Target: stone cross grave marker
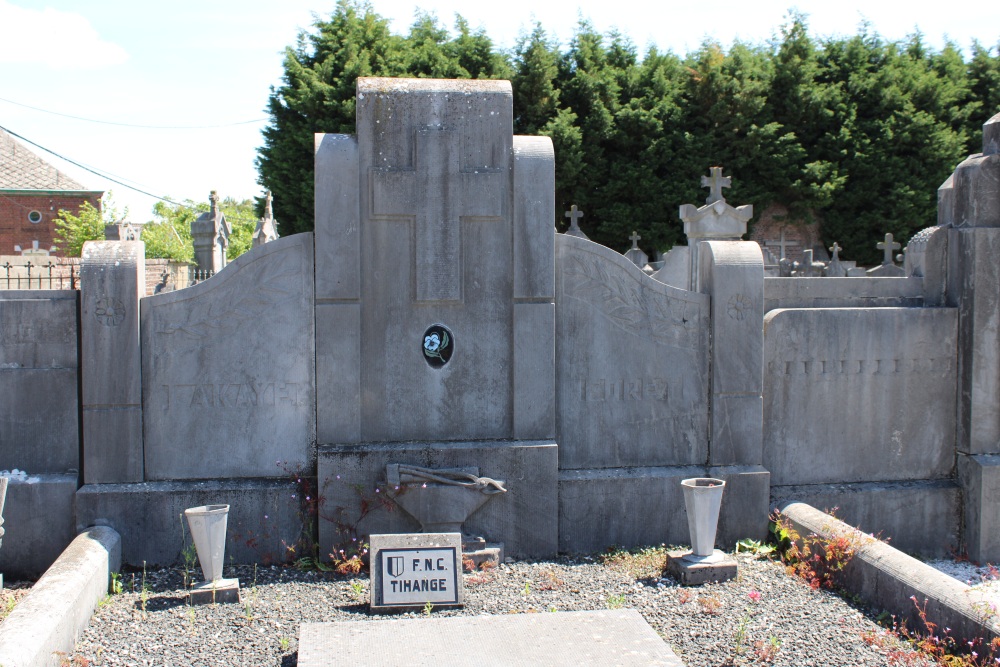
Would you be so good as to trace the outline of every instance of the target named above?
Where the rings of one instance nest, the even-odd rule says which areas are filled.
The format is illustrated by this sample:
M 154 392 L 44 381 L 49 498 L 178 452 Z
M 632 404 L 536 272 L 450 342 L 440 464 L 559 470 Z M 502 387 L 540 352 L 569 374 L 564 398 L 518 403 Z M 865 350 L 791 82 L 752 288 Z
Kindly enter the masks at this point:
M 578 210 L 577 204 L 571 205 L 570 210 L 565 212 L 564 216 L 570 219 L 570 230 L 576 232 L 581 231 L 579 228 L 578 219 L 584 217 L 584 213 Z
M 842 248 L 841 248 L 837 242 L 833 242 L 835 243 L 829 249 L 831 253 L 831 263 L 835 262 L 839 262 L 839 253 Z
M 884 254 L 882 265 L 894 265 L 893 252 L 895 250 L 901 249 L 901 245 L 897 242 L 893 242 L 893 235 L 890 233 L 886 233 L 884 242 L 877 242 L 877 249 L 883 250 Z
M 722 188 L 731 188 L 731 178 L 722 176 L 722 167 L 710 167 L 710 176 L 702 176 L 701 181 L 702 187 L 708 187 L 710 191 L 709 195 L 706 199 L 706 204 L 711 204 L 717 201 L 726 201 L 722 193 Z
M 416 301 L 420 302 L 457 301 L 462 299 L 461 268 L 460 222 L 484 221 L 501 222 L 502 167 L 485 165 L 472 171 L 463 171 L 460 166 L 459 144 L 448 129 L 438 127 L 420 129 L 414 132 L 415 169 L 375 169 L 373 173 L 374 218 L 407 217 L 415 224 Z M 425 193 L 427 206 L 414 211 L 413 203 L 418 192 Z M 465 191 L 477 195 L 464 198 L 450 197 L 449 192 Z M 459 209 L 454 205 L 463 202 L 469 208 Z
M 783 230 L 782 228 L 779 239 L 764 240 L 766 245 L 778 245 L 779 249 L 779 260 L 784 259 L 787 257 L 786 251 L 787 247 L 800 245 L 799 241 L 786 240 L 784 228 Z
M 637 242 L 643 238 L 634 230 L 632 234 L 629 238 L 632 242 L 632 250 L 639 250 Z

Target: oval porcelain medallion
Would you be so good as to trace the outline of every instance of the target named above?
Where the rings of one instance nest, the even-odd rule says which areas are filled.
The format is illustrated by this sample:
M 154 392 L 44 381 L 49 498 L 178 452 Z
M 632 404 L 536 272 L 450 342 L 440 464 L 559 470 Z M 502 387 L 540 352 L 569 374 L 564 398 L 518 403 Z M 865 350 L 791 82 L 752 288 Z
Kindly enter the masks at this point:
M 425 361 L 433 368 L 440 368 L 447 364 L 452 356 L 454 348 L 454 337 L 450 330 L 441 324 L 433 324 L 425 331 L 422 341 L 422 349 Z

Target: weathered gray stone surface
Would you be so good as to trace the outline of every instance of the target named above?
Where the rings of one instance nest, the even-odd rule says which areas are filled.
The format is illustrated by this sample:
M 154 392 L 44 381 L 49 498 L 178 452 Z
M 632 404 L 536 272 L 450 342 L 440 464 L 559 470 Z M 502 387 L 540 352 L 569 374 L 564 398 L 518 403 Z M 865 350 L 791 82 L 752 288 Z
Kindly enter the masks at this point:
M 709 463 L 716 465 L 759 465 L 761 461 L 762 413 L 762 321 L 764 302 L 763 277 L 763 260 L 759 244 L 754 242 L 734 241 L 706 241 L 698 243 L 699 265 L 698 287 L 702 293 L 711 295 L 711 413 Z
M 4 621 L 0 641 L 0 663 L 6 667 L 34 667 L 60 664 L 58 651 L 65 655 L 72 651 L 77 639 L 81 636 L 99 603 L 109 593 L 110 573 L 119 571 L 121 564 L 121 539 L 115 531 L 104 527 L 94 527 L 78 535 Z
M 1000 515 L 996 510 L 1000 497 L 1000 455 L 971 455 L 959 454 L 957 462 L 958 480 L 962 487 L 963 532 L 964 544 L 970 559 L 979 562 L 997 562 L 1000 558 Z
M 79 470 L 79 417 L 77 339 L 77 292 L 73 290 L 61 291 L 36 290 L 14 291 L 0 291 L 0 470 L 17 468 L 33 473 L 63 473 L 69 470 Z
M 464 591 L 462 537 L 461 533 L 410 533 L 406 534 L 374 534 L 370 536 L 371 581 L 369 603 L 372 610 L 404 609 L 410 607 L 422 607 L 430 601 L 435 607 L 464 606 Z M 424 579 L 442 583 L 433 590 L 404 593 L 393 591 L 393 579 L 419 582 Z M 392 551 L 394 556 L 404 555 L 401 571 L 393 573 L 382 565 L 389 554 L 384 557 L 382 551 Z M 430 564 L 434 570 L 426 570 L 425 564 Z M 425 557 L 412 559 L 408 555 Z
M 284 474 L 275 461 L 285 462 L 293 470 L 312 462 L 315 433 L 313 274 L 312 234 L 299 234 L 274 241 L 244 254 L 216 276 L 191 288 L 143 299 L 142 310 L 145 461 L 147 480 L 253 477 L 278 477 Z
M 358 81 L 358 137 L 317 137 L 317 306 L 318 438 L 320 443 L 481 438 L 551 438 L 555 432 L 545 368 L 552 365 L 554 170 L 551 143 L 547 138 L 513 138 L 511 90 L 508 82 L 368 79 Z M 438 323 L 451 330 L 454 354 L 446 365 L 434 369 L 425 360 L 421 344 L 427 328 Z
M 44 474 L 28 477 L 36 481 L 28 483 L 14 479 L 9 480 L 3 514 L 5 535 L 0 550 L 0 571 L 10 578 L 36 578 L 52 564 L 77 533 L 74 515 L 74 497 L 78 484 L 78 474 Z
M 708 296 L 672 288 L 650 278 L 621 255 L 603 246 L 561 234 L 557 240 L 557 405 L 561 469 L 694 464 L 707 462 L 708 392 Z
M 764 540 L 767 535 L 769 472 L 758 466 L 722 466 L 718 467 L 680 466 L 648 468 L 641 467 L 597 470 L 566 470 L 559 473 L 559 551 L 573 553 L 599 551 L 613 545 L 632 547 L 654 544 L 688 544 L 689 532 L 680 480 L 692 477 L 714 477 L 726 480 L 715 546 L 730 549 L 741 538 Z
M 958 452 L 970 454 L 988 454 L 1000 452 L 1000 410 L 996 409 L 1000 388 L 1000 325 L 996 317 L 1000 307 L 1000 264 L 995 260 L 1000 254 L 1000 229 L 973 229 L 950 230 L 948 246 L 949 268 L 948 305 L 958 305 L 960 316 L 958 351 Z
M 801 535 L 815 534 L 825 539 L 843 536 L 856 546 L 856 554 L 837 577 L 838 584 L 873 608 L 886 610 L 913 629 L 923 627 L 914 598 L 926 614 L 926 619 L 940 628 L 947 628 L 958 643 L 979 638 L 989 643 L 993 637 L 1000 636 L 1000 625 L 995 614 L 989 612 L 989 599 L 984 591 L 970 591 L 970 587 L 889 545 L 857 532 L 848 525 L 802 502 L 791 502 L 780 506 L 783 514 Z
M 320 544 L 331 545 L 343 539 L 335 533 L 337 520 L 350 525 L 357 523 L 362 501 L 357 488 L 363 489 L 367 501 L 375 503 L 382 497 L 386 464 L 401 463 L 430 468 L 452 468 L 475 467 L 481 476 L 504 480 L 508 493 L 498 494 L 465 521 L 462 529 L 468 534 L 482 536 L 489 542 L 502 542 L 508 556 L 541 558 L 555 555 L 558 549 L 557 445 L 550 441 L 493 441 L 489 442 L 434 442 L 375 443 L 359 445 L 323 446 L 319 447 L 318 478 L 320 496 L 325 499 L 319 522 Z M 395 506 L 391 512 L 380 509 L 369 514 L 358 526 L 360 534 L 420 532 L 420 524 Z
M 637 611 L 629 609 L 478 617 L 464 617 L 389 621 L 378 623 L 347 622 L 331 623 L 304 623 L 300 627 L 298 664 L 302 667 L 321 667 L 329 664 L 332 655 L 339 661 L 384 665 L 406 664 L 416 667 L 462 667 L 472 662 L 483 667 L 546 665 L 553 667 L 576 667 L 580 665 L 615 665 L 623 667 L 684 667 L 682 663 Z
M 957 314 L 956 309 L 778 309 L 765 316 L 765 435 L 764 466 L 771 471 L 774 485 L 943 478 L 951 473 L 954 457 Z
M 652 275 L 653 278 L 668 285 L 682 289 L 690 290 L 690 248 L 686 246 L 673 246 L 663 258 L 663 266 Z
M 1000 113 L 983 125 L 984 133 L 983 152 L 971 156 L 958 165 L 952 177 L 953 197 L 951 211 L 953 226 L 961 228 L 1000 228 L 1000 199 L 997 195 L 1000 184 L 1000 154 L 998 154 L 997 137 L 1000 132 Z
M 769 277 L 764 280 L 765 313 L 778 308 L 862 308 L 885 307 L 919 307 L 924 305 L 924 280 L 918 277 L 902 279 L 846 277 L 828 277 L 821 280 L 804 280 L 796 278 Z
M 848 524 L 886 540 L 897 549 L 926 558 L 945 558 L 959 549 L 960 532 L 961 490 L 953 479 L 901 482 L 847 483 L 776 486 L 771 487 L 772 505 L 777 506 L 793 501 L 803 502 L 818 508 L 835 512 L 836 516 Z
M 151 482 L 135 484 L 84 485 L 76 494 L 76 523 L 79 530 L 92 525 L 110 526 L 122 535 L 122 558 L 124 563 L 141 567 L 144 561 L 150 565 L 169 565 L 180 562 L 185 538 L 191 544 L 190 533 L 182 534 L 181 515 L 186 508 L 210 504 L 230 504 L 225 553 L 228 562 L 242 563 L 283 562 L 288 556 L 287 546 L 296 544 L 303 530 L 303 509 L 295 481 L 244 479 L 176 482 Z
M 83 418 L 84 476 L 88 483 L 141 481 L 143 477 L 142 396 L 139 330 L 139 299 L 145 292 L 145 267 L 144 244 L 140 241 L 92 241 L 84 244 L 80 274 L 80 358 Z

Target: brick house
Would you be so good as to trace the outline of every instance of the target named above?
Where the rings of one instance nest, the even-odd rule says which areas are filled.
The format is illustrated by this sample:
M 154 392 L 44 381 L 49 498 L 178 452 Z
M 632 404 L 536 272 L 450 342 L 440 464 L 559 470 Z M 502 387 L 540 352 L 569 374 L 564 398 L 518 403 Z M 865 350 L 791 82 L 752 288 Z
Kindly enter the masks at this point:
M 0 128 L 0 255 L 31 254 L 34 247 L 44 255 L 54 244 L 54 220 L 61 208 L 76 213 L 85 201 L 100 209 L 103 191 L 90 190 L 43 160 L 5 131 Z M 55 256 L 61 256 L 62 252 L 54 252 Z M 16 251 L 15 246 L 21 247 L 21 251 Z

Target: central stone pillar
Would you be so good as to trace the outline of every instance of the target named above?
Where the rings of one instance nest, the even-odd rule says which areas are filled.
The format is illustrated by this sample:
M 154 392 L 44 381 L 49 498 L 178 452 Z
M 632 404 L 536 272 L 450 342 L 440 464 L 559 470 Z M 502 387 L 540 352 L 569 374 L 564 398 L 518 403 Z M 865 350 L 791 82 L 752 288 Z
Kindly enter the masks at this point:
M 355 482 L 374 491 L 377 471 L 389 462 L 431 467 L 476 465 L 483 475 L 520 479 L 505 496 L 476 513 L 494 517 L 478 523 L 495 529 L 483 536 L 506 543 L 511 553 L 538 554 L 556 550 L 556 509 L 554 301 L 554 159 L 551 141 L 544 137 L 513 137 L 512 89 L 509 82 L 360 78 L 357 84 L 357 136 L 316 135 L 316 263 L 317 429 L 320 485 L 333 473 L 323 492 L 328 506 L 349 508 L 356 500 L 352 488 L 341 493 L 334 469 L 351 472 Z M 522 512 L 544 516 L 538 530 L 552 532 L 539 542 L 511 532 Z M 375 467 L 351 458 L 364 452 L 384 462 Z M 401 529 L 368 517 L 373 532 Z M 533 471 L 528 477 L 509 465 L 522 462 Z M 529 496 L 547 507 L 529 510 L 524 504 Z

